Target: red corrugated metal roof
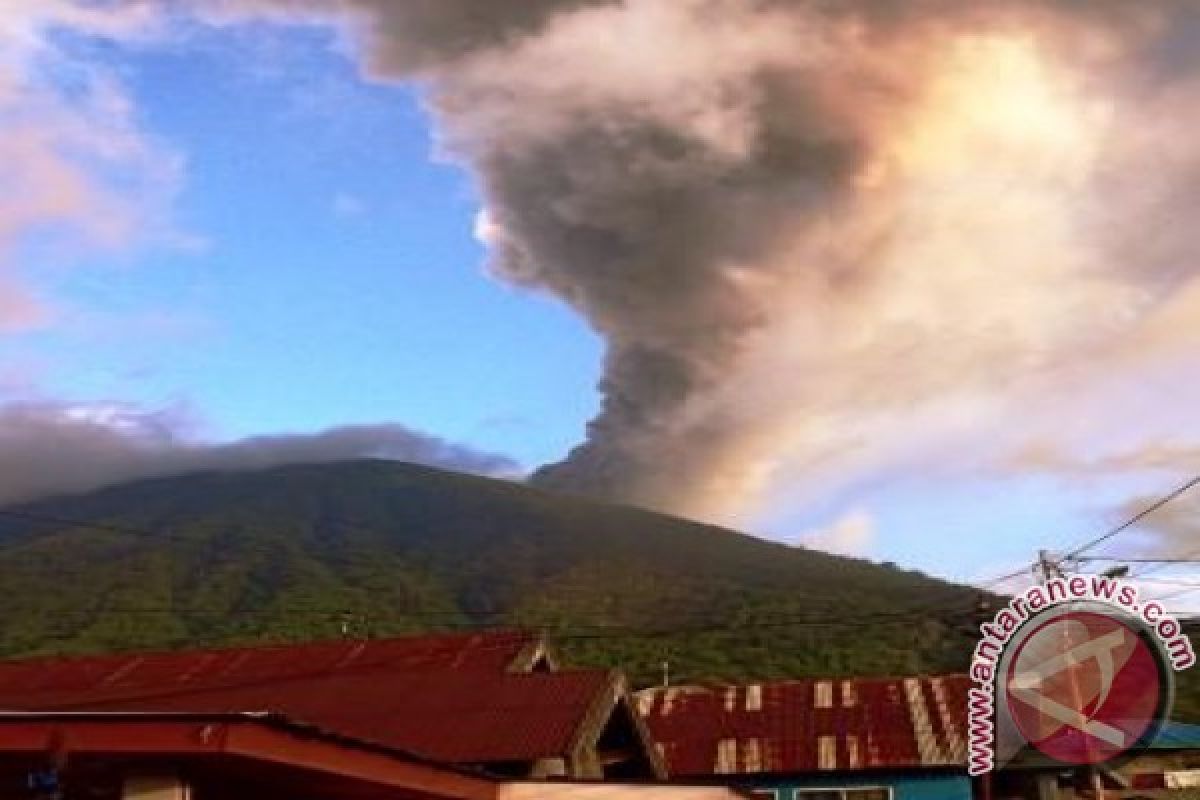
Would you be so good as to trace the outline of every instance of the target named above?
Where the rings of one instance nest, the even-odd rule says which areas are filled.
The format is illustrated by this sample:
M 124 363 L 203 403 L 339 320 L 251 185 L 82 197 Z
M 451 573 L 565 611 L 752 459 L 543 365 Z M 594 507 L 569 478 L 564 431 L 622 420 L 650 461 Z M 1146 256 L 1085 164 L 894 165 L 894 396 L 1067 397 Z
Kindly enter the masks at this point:
M 123 654 L 0 662 L 0 698 L 28 693 L 100 690 L 115 688 L 208 686 L 271 680 L 384 665 L 393 670 L 423 671 L 449 669 L 499 672 L 509 668 L 527 647 L 536 646 L 538 635 L 524 631 L 495 631 L 464 634 L 444 634 L 362 641 L 346 640 L 185 651 Z
M 457 798 L 461 800 L 496 800 L 497 783 L 488 777 L 416 758 L 411 754 L 297 724 L 276 715 L 239 714 L 0 712 L 0 753 L 8 773 L 0 778 L 6 789 L 16 786 L 39 759 L 30 756 L 61 744 L 69 751 L 71 764 L 88 775 L 88 787 L 109 785 L 113 790 L 120 781 L 120 756 L 133 757 L 150 772 L 156 763 L 169 766 L 168 773 L 185 765 L 186 772 L 204 782 L 221 784 L 222 795 L 267 797 L 394 797 Z M 246 779 L 253 781 L 251 794 L 247 794 Z M 116 796 L 113 792 L 101 791 L 94 796 Z M 6 790 L 3 797 L 15 796 Z
M 965 766 L 967 675 L 930 677 L 804 680 L 722 687 L 681 687 L 649 690 L 638 694 L 638 706 L 655 738 L 660 742 L 671 775 L 688 776 L 746 773 L 806 773 L 839 770 Z
M 453 763 L 520 761 L 567 755 L 588 711 L 611 683 L 611 674 L 599 670 L 544 673 L 516 673 L 463 671 L 413 672 L 374 667 L 328 674 L 238 686 L 149 690 L 116 689 L 40 696 L 38 700 L 0 697 L 6 707 L 37 710 L 200 712 L 272 711 L 329 731 L 406 750 L 431 759 Z
M 457 763 L 520 761 L 567 755 L 590 709 L 613 690 L 615 675 L 602 671 L 514 673 L 503 669 L 512 659 L 496 659 L 497 651 L 515 656 L 532 639 L 493 634 L 454 645 L 443 638 L 312 645 L 41 662 L 0 665 L 0 707 L 9 710 L 65 710 L 168 712 L 233 712 L 268 711 L 336 733 L 398 748 L 435 760 Z

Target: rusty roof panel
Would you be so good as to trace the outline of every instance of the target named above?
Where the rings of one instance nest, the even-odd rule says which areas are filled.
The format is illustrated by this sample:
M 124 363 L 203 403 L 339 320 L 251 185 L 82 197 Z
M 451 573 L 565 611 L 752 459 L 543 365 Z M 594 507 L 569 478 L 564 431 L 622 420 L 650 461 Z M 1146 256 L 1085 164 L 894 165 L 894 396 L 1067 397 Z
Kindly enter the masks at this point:
M 537 635 L 523 630 L 434 635 L 374 640 L 339 640 L 298 644 L 277 644 L 238 648 L 39 659 L 0 663 L 0 695 L 12 692 L 29 692 L 147 687 L 224 685 L 231 682 L 266 681 L 366 667 L 386 666 L 394 670 L 460 669 L 501 671 L 509 667 L 526 648 L 537 641 Z
M 615 676 L 607 671 L 509 672 L 505 670 L 534 638 L 529 634 L 511 632 L 355 642 L 348 641 L 207 651 L 0 663 L 0 708 L 31 711 L 272 712 L 340 734 L 405 750 L 432 759 L 455 763 L 521 761 L 567 754 L 590 709 L 614 687 Z
M 214 687 L 168 687 L 62 693 L 52 697 L 39 693 L 38 699 L 0 695 L 0 702 L 7 708 L 21 710 L 226 713 L 233 712 L 269 711 L 340 734 L 397 748 L 432 759 L 454 763 L 475 763 L 531 759 L 566 755 L 591 706 L 611 684 L 611 674 L 600 670 L 541 673 L 472 672 L 468 671 L 396 672 L 384 666 L 299 678 Z
M 880 768 L 956 767 L 965 765 L 963 722 L 965 718 L 968 680 L 964 674 L 934 677 L 797 680 L 746 686 L 676 687 L 639 692 L 638 706 L 663 750 L 671 775 L 700 776 L 731 772 L 795 773 Z

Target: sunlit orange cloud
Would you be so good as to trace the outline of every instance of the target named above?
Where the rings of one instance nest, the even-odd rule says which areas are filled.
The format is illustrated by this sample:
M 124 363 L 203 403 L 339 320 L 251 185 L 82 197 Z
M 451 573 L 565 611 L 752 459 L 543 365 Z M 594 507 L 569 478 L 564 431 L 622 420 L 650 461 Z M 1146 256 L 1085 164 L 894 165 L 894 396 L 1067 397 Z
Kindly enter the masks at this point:
M 775 271 L 772 323 L 754 335 L 748 353 L 728 377 L 727 390 L 702 398 L 691 412 L 698 421 L 723 415 L 738 432 L 693 492 L 682 495 L 681 507 L 706 517 L 752 525 L 793 504 L 809 502 L 873 471 L 943 459 L 943 467 L 1003 456 L 1035 416 L 1044 415 L 1044 435 L 1061 438 L 1084 404 L 1115 422 L 1120 394 L 1109 371 L 1122 353 L 1122 378 L 1136 382 L 1145 363 L 1166 348 L 1179 353 L 1198 328 L 1200 307 L 1185 301 L 1194 283 L 1158 284 L 1149 270 L 1114 262 L 1110 241 L 1095 230 L 1096 220 L 1119 211 L 1125 198 L 1097 196 L 1098 184 L 1109 172 L 1142 169 L 1150 152 L 1130 153 L 1120 134 L 1136 110 L 1131 98 L 1105 94 L 1029 32 L 951 35 L 895 62 L 920 77 L 911 100 L 878 122 L 878 145 L 858 176 L 856 196 L 816 237 L 803 236 L 781 260 L 843 262 L 848 281 L 861 283 L 850 293 L 802 274 L 790 282 Z

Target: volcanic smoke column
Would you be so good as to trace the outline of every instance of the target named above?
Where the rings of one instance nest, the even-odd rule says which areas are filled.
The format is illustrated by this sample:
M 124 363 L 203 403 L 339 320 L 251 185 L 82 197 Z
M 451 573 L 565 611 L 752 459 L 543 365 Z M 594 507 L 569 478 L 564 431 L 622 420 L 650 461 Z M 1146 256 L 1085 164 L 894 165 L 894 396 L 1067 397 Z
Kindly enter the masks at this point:
M 561 462 L 536 471 L 535 483 L 713 518 L 731 518 L 784 463 L 794 470 L 857 458 L 885 458 L 903 435 L 927 439 L 943 411 L 1065 361 L 1127 329 L 1197 269 L 1195 235 L 1170 227 L 1171 210 L 1195 192 L 1196 156 L 1178 145 L 1198 114 L 1191 37 L 1199 28 L 1193 3 L 892 0 L 593 0 L 341 0 L 365 46 L 367 72 L 377 78 L 416 80 L 425 90 L 443 151 L 473 171 L 485 202 L 477 230 L 489 247 L 492 273 L 521 286 L 551 293 L 578 311 L 607 342 L 602 407 L 581 443 Z M 270 13 L 327 15 L 332 3 L 244 0 Z

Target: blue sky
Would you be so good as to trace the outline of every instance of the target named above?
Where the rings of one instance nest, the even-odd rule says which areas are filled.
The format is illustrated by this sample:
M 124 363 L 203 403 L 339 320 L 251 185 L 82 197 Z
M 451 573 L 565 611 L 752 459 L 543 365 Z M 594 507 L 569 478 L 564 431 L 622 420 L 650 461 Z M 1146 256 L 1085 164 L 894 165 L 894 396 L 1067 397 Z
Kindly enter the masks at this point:
M 413 89 L 360 82 L 350 61 L 332 51 L 330 33 L 261 29 L 236 35 L 197 32 L 184 48 L 130 50 L 99 46 L 94 53 L 122 72 L 145 129 L 185 157 L 187 180 L 174 206 L 174 224 L 197 240 L 187 247 L 150 245 L 54 277 L 57 302 L 83 313 L 60 327 L 32 333 L 8 344 L 54 365 L 45 386 L 78 402 L 185 403 L 195 407 L 212 437 L 227 438 L 390 419 L 508 454 L 531 466 L 559 456 L 593 412 L 600 345 L 581 322 L 550 297 L 515 290 L 483 275 L 484 252 L 471 233 L 479 203 L 465 171 L 434 158 L 429 129 Z
M 513 459 L 527 470 L 565 457 L 598 411 L 607 341 L 590 327 L 599 319 L 615 331 L 627 320 L 611 308 L 585 316 L 548 289 L 521 288 L 486 272 L 487 249 L 474 233 L 485 198 L 478 162 L 499 152 L 508 131 L 451 158 L 437 143 L 428 82 L 363 77 L 365 43 L 327 25 L 171 23 L 165 33 L 150 17 L 76 18 L 72 0 L 56 0 L 44 18 L 0 29 L 14 55 L 0 69 L 19 88 L 10 98 L 0 91 L 1 155 L 20 167 L 10 197 L 49 185 L 49 200 L 0 207 L 0 408 L 42 403 L 73 422 L 106 418 L 97 408 L 172 419 L 168 436 L 215 444 L 263 434 L 308 434 L 340 426 L 390 423 Z M 1068 549 L 1172 484 L 1199 449 L 1177 431 L 1191 422 L 1197 390 L 1192 339 L 1200 282 L 1111 275 L 1080 245 L 1081 269 L 1040 266 L 1044 248 L 1075 257 L 1060 228 L 1078 221 L 1077 174 L 1050 170 L 1021 184 L 1026 161 L 1079 151 L 1075 96 L 1042 97 L 1052 75 L 1022 41 L 988 41 L 963 64 L 955 41 L 928 94 L 938 102 L 909 111 L 926 127 L 881 148 L 921 180 L 894 192 L 903 211 L 916 202 L 920 212 L 898 229 L 903 246 L 881 257 L 886 273 L 873 293 L 844 299 L 783 285 L 766 348 L 727 368 L 732 389 L 700 398 L 716 419 L 746 420 L 746 464 L 771 463 L 776 472 L 755 501 L 733 514 L 694 512 L 768 536 L 900 563 L 958 579 L 980 579 L 1025 565 L 1039 547 Z M 584 110 L 590 91 L 685 125 L 705 116 L 685 104 L 676 116 L 658 108 L 679 94 L 672 71 L 697 67 L 683 58 L 633 100 L 613 92 L 591 68 L 563 74 L 577 83 Z M 979 122 L 987 136 L 1007 136 L 993 177 L 1009 190 L 958 206 L 963 163 L 978 164 Z M 993 109 L 973 106 L 980 63 L 1031 76 L 992 94 L 1043 125 L 999 125 Z M 1128 553 L 1174 549 L 1191 534 L 1173 523 L 1123 539 Z M 679 36 L 702 38 L 692 53 L 736 46 L 666 14 L 618 22 L 678 26 Z M 509 58 L 492 66 L 529 85 L 530 119 L 554 91 Z M 912 266 L 979 260 L 960 276 L 939 264 L 926 287 Z M 1045 225 L 1023 241 L 1011 236 L 1006 214 Z M 1119 336 L 1076 346 L 1082 331 L 1111 324 Z M 469 113 L 443 109 L 443 123 L 470 131 Z M 1141 162 L 1121 150 L 1121 168 L 1140 173 Z M 684 470 L 683 459 L 663 458 L 662 471 Z M 978 226 L 962 243 L 944 232 Z M 1085 167 L 1110 180 L 1114 170 L 1088 163 Z M 472 90 L 495 88 L 472 73 Z M 1087 226 L 1104 216 L 1087 206 Z M 713 82 L 743 80 L 718 71 Z

